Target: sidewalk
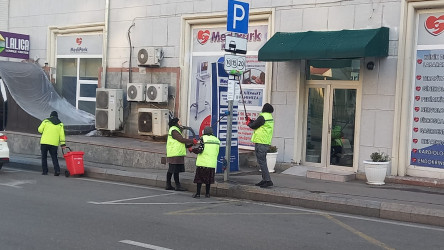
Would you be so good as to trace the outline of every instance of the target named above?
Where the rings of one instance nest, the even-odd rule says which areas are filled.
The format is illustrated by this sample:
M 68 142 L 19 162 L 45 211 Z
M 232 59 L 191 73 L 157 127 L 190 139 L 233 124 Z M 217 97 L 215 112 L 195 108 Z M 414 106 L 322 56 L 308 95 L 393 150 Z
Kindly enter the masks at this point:
M 343 183 L 312 179 L 298 176 L 281 174 L 270 174 L 275 186 L 271 188 L 263 189 L 253 185 L 260 180 L 260 172 L 250 168 L 241 168 L 240 172 L 230 173 L 229 182 L 223 182 L 223 175 L 216 174 L 216 184 L 212 185 L 212 196 L 237 198 L 317 209 L 402 221 L 444 226 L 444 188 L 405 185 L 401 184 L 388 183 L 382 186 L 371 186 L 360 180 Z M 114 165 L 85 162 L 85 175 L 88 177 L 165 188 L 166 169 L 137 168 L 125 167 Z M 10 159 L 11 163 L 19 163 L 28 164 L 34 171 L 40 171 L 40 157 L 35 155 L 25 155 L 12 153 Z M 181 183 L 192 192 L 196 189 L 193 183 L 194 174 L 190 172 L 181 173 Z M 391 182 L 408 181 L 408 178 L 401 178 L 391 177 Z M 64 160 L 60 159 L 61 168 L 67 168 Z

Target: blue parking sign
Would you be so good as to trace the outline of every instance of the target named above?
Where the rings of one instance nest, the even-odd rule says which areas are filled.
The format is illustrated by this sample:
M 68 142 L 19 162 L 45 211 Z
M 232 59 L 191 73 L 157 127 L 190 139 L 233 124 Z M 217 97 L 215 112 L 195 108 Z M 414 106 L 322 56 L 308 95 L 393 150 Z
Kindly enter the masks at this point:
M 249 11 L 249 5 L 248 3 L 232 0 L 228 0 L 227 26 L 227 31 L 230 31 L 238 33 L 248 34 Z

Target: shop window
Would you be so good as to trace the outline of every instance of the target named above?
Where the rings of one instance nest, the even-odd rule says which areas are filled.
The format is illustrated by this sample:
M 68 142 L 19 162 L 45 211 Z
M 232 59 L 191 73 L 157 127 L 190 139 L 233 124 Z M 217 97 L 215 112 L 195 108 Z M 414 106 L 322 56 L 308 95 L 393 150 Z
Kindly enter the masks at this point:
M 307 60 L 307 74 L 306 76 L 307 80 L 330 80 L 353 81 L 359 81 L 360 75 L 360 59 L 339 59 L 335 60 Z

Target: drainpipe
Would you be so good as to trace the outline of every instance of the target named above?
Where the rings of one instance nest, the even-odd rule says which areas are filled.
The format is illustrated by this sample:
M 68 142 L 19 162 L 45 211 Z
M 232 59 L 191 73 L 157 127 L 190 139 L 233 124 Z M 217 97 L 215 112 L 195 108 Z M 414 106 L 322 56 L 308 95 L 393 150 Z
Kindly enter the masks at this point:
M 107 69 L 108 49 L 108 38 L 109 18 L 109 11 L 110 1 L 106 0 L 105 5 L 105 23 L 103 31 L 103 37 L 104 35 L 102 54 L 103 54 L 102 61 L 102 65 L 101 88 L 105 88 L 106 86 L 106 77 Z

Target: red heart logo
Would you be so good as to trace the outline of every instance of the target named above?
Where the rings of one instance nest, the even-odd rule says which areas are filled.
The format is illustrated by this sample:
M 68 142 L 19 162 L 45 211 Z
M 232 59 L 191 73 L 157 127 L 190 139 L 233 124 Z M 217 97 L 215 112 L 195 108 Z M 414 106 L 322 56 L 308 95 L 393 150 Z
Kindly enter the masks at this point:
M 417 153 L 417 150 L 418 149 L 414 148 L 412 149 L 413 153 Z
M 412 162 L 416 162 L 417 159 L 416 158 L 412 158 Z
M 412 130 L 414 130 L 414 132 L 418 132 L 418 128 L 416 127 Z
M 413 143 L 415 143 L 415 145 L 418 141 L 418 139 L 413 139 Z
M 82 43 L 82 38 L 78 37 L 80 38 L 76 38 L 76 43 L 80 46 Z
M 414 119 L 415 122 L 418 122 L 419 120 L 418 116 L 417 118 L 416 116 Z
M 209 40 L 210 35 L 210 31 L 208 30 L 199 30 L 197 35 L 197 39 L 199 43 L 203 45 L 204 44 Z
M 418 64 L 422 64 L 422 59 L 418 59 L 417 62 Z
M 430 16 L 426 19 L 425 23 L 425 27 L 428 32 L 433 35 L 436 36 L 440 34 L 444 31 L 444 15 L 443 15 L 439 17 L 438 18 L 434 16 Z
M 415 100 L 418 101 L 420 100 L 420 96 L 415 96 Z
M 421 75 L 417 75 L 416 78 L 417 80 L 421 80 L 422 76 L 421 78 Z
M 418 85 L 416 88 L 417 91 L 420 91 L 421 89 L 420 85 L 419 87 Z
M 417 113 L 420 109 L 419 107 L 418 107 L 416 107 L 414 108 Z

